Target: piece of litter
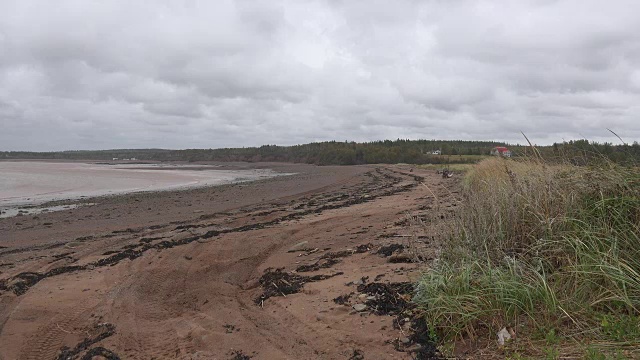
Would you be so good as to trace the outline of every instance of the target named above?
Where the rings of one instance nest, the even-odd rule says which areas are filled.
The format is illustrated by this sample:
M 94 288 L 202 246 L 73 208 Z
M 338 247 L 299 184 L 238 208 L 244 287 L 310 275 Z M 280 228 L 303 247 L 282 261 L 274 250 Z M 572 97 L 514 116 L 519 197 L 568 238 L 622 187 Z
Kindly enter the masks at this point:
M 498 339 L 498 343 L 500 346 L 504 346 L 505 342 L 511 339 L 511 335 L 509 331 L 505 328 L 503 328 L 497 333 Z

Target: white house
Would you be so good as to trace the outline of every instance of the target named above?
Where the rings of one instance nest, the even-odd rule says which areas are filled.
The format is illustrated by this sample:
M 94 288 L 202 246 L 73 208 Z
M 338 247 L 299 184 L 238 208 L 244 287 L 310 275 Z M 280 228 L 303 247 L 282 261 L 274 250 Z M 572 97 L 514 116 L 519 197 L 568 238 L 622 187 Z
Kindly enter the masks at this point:
M 504 147 L 496 147 L 492 149 L 491 154 L 492 155 L 497 156 L 501 156 L 505 157 L 510 158 L 512 154 L 510 150 L 508 148 Z

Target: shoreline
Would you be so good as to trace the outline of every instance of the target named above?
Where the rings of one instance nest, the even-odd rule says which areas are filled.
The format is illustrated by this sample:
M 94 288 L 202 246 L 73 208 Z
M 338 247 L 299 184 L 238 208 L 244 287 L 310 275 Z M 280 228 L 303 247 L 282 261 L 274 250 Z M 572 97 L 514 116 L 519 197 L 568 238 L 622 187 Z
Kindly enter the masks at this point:
M 125 188 L 88 189 L 75 188 L 61 189 L 42 193 L 24 194 L 0 199 L 0 218 L 5 218 L 19 213 L 32 214 L 56 210 L 47 208 L 81 202 L 95 202 L 105 197 L 112 196 L 117 196 L 134 193 L 144 193 L 174 191 L 181 191 L 198 188 L 256 181 L 273 177 L 290 175 L 294 173 L 285 173 L 274 171 L 268 168 L 240 169 L 222 169 L 220 165 L 185 165 L 174 163 L 166 164 L 152 164 L 148 167 L 140 167 L 140 164 L 129 164 L 136 167 L 121 167 L 126 164 L 114 164 L 115 168 L 90 168 L 89 171 L 121 170 L 121 176 L 127 177 L 133 175 L 147 179 L 147 185 Z M 172 183 L 156 183 L 155 173 L 165 177 L 175 175 L 194 177 L 191 179 L 185 178 L 181 180 L 177 179 Z M 88 165 L 97 165 L 91 162 L 77 162 L 72 164 Z M 38 177 L 37 173 L 28 176 Z M 58 162 L 62 164 L 71 164 L 67 162 Z M 38 160 L 30 163 L 40 163 Z M 151 177 L 144 174 L 153 174 Z M 108 165 L 101 163 L 102 166 Z

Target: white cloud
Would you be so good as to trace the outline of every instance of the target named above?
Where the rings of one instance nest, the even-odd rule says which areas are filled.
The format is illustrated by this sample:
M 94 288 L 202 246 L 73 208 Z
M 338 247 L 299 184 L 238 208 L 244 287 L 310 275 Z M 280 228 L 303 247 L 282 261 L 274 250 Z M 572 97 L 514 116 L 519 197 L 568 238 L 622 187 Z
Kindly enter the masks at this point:
M 292 144 L 326 140 L 373 140 L 391 138 L 491 139 L 521 141 L 520 130 L 537 142 L 546 143 L 584 136 L 596 140 L 615 140 L 604 128 L 612 128 L 629 142 L 640 138 L 636 123 L 640 113 L 640 23 L 636 19 L 640 3 L 630 0 L 618 0 L 609 2 L 568 0 L 501 2 L 476 0 L 380 1 L 313 0 L 241 1 L 163 1 L 147 2 L 63 0 L 56 1 L 5 0 L 0 15 L 0 149 L 48 150 L 132 147 L 202 148 L 272 144 Z

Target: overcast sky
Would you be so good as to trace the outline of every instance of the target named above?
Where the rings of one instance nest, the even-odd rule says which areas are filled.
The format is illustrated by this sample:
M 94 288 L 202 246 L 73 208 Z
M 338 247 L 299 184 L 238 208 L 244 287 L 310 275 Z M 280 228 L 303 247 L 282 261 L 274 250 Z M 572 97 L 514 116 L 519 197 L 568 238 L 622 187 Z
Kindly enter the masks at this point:
M 222 1 L 0 0 L 0 150 L 48 150 L 125 148 L 211 148 L 275 144 L 286 145 L 328 140 L 364 141 L 402 138 L 503 140 L 523 143 L 520 131 L 539 144 L 585 137 L 593 140 L 619 142 L 605 129 L 609 127 L 629 142 L 640 139 L 640 0 L 579 0 L 497 1 L 433 0 Z

